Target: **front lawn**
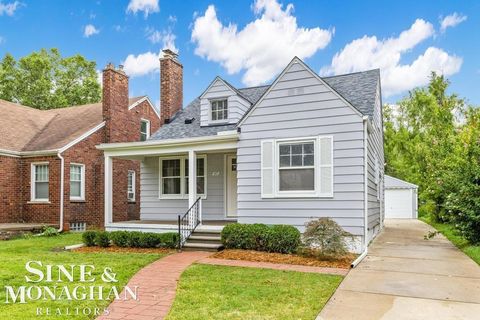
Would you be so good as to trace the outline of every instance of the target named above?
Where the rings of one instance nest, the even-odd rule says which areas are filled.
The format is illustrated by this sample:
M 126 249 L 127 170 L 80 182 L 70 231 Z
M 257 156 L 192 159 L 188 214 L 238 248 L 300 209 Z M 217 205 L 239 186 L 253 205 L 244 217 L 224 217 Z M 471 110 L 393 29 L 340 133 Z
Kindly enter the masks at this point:
M 82 314 L 82 308 L 92 309 L 96 307 L 102 309 L 108 305 L 110 301 L 53 301 L 49 299 L 45 301 L 34 301 L 23 304 L 6 304 L 6 290 L 3 286 L 30 286 L 35 285 L 52 287 L 66 285 L 70 288 L 80 285 L 100 285 L 104 286 L 104 292 L 108 293 L 113 284 L 104 282 L 101 278 L 104 268 L 110 267 L 116 275 L 118 282 L 114 284 L 120 290 L 136 272 L 144 266 L 160 258 L 163 254 L 145 253 L 141 254 L 133 253 L 89 253 L 60 251 L 63 246 L 81 243 L 81 234 L 72 233 L 53 237 L 36 237 L 29 239 L 22 239 L 6 241 L 0 241 L 0 313 L 2 319 L 48 319 L 52 318 L 59 319 L 92 319 L 96 316 Z M 25 269 L 26 261 L 42 261 L 44 273 L 46 265 L 50 265 L 89 264 L 94 265 L 95 271 L 91 274 L 96 278 L 95 282 L 85 284 L 78 281 L 79 275 L 75 272 L 75 282 L 51 283 L 28 283 L 25 279 L 25 274 L 37 279 L 37 276 L 28 273 Z M 66 308 L 70 308 L 70 312 L 75 312 L 75 308 L 80 308 L 80 315 L 55 315 L 56 308 L 60 308 L 61 312 L 66 313 Z M 37 308 L 41 308 L 44 313 L 48 307 L 54 315 L 51 316 L 36 316 Z
M 474 245 L 470 244 L 467 240 L 460 235 L 453 225 L 449 224 L 436 222 L 428 216 L 424 216 L 419 218 L 421 220 L 429 224 L 444 235 L 450 241 L 467 255 L 478 264 L 480 265 L 480 245 Z
M 173 307 L 168 316 L 167 320 L 189 319 L 243 319 L 314 319 L 336 289 L 342 280 L 341 276 L 264 269 L 218 266 L 197 264 L 190 267 L 182 274 Z

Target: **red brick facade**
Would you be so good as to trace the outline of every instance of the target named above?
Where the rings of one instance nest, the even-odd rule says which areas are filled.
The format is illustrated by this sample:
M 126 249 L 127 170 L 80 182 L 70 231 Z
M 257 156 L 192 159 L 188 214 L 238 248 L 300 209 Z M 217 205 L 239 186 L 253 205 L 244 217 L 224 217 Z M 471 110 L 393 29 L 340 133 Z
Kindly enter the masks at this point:
M 102 143 L 140 141 L 140 131 L 141 119 L 150 120 L 150 132 L 154 133 L 160 127 L 160 119 L 147 100 L 129 110 L 128 89 L 128 78 L 122 70 L 116 70 L 110 65 L 104 70 L 103 83 L 103 117 L 105 121 L 105 126 L 60 154 L 64 159 L 64 228 L 68 229 L 70 222 L 86 222 L 88 228 L 101 228 L 104 224 L 104 159 L 103 152 L 95 148 Z M 0 156 L 0 222 L 31 222 L 59 224 L 60 214 L 60 192 L 61 160 L 57 155 L 38 157 L 18 157 Z M 114 182 L 113 191 L 113 203 L 114 221 L 139 219 L 140 171 L 140 165 L 138 161 L 114 160 L 113 165 Z M 31 201 L 31 165 L 36 162 L 48 162 L 49 168 L 49 201 L 44 203 L 36 203 Z M 85 199 L 81 201 L 70 200 L 70 163 L 81 164 L 85 166 Z M 127 202 L 127 180 L 128 170 L 136 170 L 136 200 L 132 202 Z

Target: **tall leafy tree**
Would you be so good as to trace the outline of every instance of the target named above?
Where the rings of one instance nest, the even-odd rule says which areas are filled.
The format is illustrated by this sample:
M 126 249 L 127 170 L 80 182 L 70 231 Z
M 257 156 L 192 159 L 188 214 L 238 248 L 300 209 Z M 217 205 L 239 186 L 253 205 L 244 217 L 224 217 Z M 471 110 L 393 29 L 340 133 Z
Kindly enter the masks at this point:
M 69 57 L 62 57 L 57 49 L 47 50 L 43 49 L 38 52 L 34 52 L 16 61 L 10 54 L 6 54 L 0 63 L 0 99 L 6 100 L 41 109 L 51 109 L 97 102 L 101 100 L 101 92 L 100 85 L 97 81 L 96 63 L 85 58 L 79 54 Z
M 385 117 L 385 131 L 387 170 L 389 174 L 411 181 L 420 186 L 420 199 L 425 207 L 429 207 L 430 212 L 440 215 L 444 210 L 445 201 L 448 194 L 448 184 L 445 180 L 446 173 L 451 171 L 451 157 L 458 142 L 459 119 L 464 114 L 465 102 L 456 95 L 447 93 L 449 82 L 442 76 L 432 73 L 429 85 L 425 88 L 416 88 L 394 108 L 390 106 L 386 108 Z

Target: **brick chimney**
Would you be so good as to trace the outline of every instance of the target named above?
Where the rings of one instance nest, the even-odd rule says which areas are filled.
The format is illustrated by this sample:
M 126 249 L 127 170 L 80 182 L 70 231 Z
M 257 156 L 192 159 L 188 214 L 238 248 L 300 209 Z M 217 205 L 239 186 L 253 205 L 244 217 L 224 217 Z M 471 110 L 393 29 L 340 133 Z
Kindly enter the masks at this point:
M 128 141 L 128 130 L 122 126 L 119 125 L 115 126 L 114 123 L 119 123 L 128 116 L 129 94 L 129 78 L 123 70 L 123 65 L 116 68 L 110 62 L 103 71 L 103 96 L 102 100 L 103 112 L 103 118 L 106 123 L 105 126 L 105 142 L 108 143 Z
M 178 111 L 183 107 L 183 67 L 178 59 L 178 55 L 169 49 L 163 49 L 163 58 L 160 58 L 160 107 L 160 125 L 167 123 L 175 114 Z

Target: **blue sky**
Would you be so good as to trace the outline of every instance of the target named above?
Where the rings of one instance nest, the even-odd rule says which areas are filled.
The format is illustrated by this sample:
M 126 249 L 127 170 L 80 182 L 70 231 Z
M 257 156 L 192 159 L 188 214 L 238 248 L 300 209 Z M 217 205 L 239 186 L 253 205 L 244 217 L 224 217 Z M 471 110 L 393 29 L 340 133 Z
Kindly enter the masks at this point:
M 130 76 L 130 94 L 134 96 L 148 94 L 157 104 L 159 99 L 158 58 L 162 48 L 168 46 L 178 50 L 184 69 L 184 103 L 188 102 L 201 93 L 217 74 L 238 87 L 257 85 L 270 82 L 295 54 L 323 76 L 381 67 L 384 102 L 395 102 L 416 86 L 425 84 L 432 69 L 445 73 L 452 82 L 451 90 L 476 105 L 480 105 L 480 38 L 480 1 L 340 1 L 278 1 L 273 0 L 241 1 L 179 1 L 145 0 L 107 1 L 52 1 L 0 0 L 0 55 L 10 53 L 18 58 L 42 48 L 58 47 L 63 55 L 81 54 L 96 62 L 99 71 L 110 61 L 116 64 L 123 63 Z

